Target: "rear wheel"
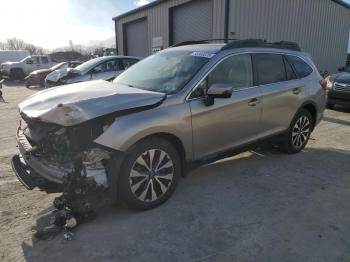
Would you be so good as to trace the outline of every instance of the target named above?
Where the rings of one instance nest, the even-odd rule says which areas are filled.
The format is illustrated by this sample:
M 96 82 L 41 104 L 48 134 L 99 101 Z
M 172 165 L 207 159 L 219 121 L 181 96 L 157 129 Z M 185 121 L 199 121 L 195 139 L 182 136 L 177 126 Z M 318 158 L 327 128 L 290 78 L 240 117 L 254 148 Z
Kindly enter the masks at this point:
M 178 152 L 172 144 L 166 140 L 154 137 L 149 139 L 144 140 L 136 144 L 128 153 L 122 166 L 118 185 L 118 189 L 120 200 L 132 208 L 145 210 L 157 207 L 169 199 L 176 187 L 181 170 L 181 162 Z
M 281 148 L 284 152 L 294 154 L 292 153 L 297 153 L 304 149 L 309 139 L 313 126 L 313 120 L 312 116 L 308 110 L 302 108 L 297 114 L 293 120 L 291 124 L 285 139 L 281 144 Z

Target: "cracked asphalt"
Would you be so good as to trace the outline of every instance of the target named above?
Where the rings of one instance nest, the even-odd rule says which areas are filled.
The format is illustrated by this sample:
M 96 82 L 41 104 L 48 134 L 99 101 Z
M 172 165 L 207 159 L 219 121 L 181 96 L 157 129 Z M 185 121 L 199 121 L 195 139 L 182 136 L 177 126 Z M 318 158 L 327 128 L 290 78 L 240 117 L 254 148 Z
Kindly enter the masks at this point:
M 100 211 L 96 219 L 81 225 L 74 231 L 74 239 L 68 242 L 64 241 L 62 232 L 48 240 L 37 240 L 32 235 L 32 227 L 40 223 L 40 216 L 51 208 L 51 203 L 56 194 L 49 195 L 36 189 L 28 191 L 16 180 L 10 166 L 10 157 L 16 152 L 15 134 L 19 120 L 17 103 L 38 90 L 28 89 L 17 83 L 12 82 L 3 88 L 5 102 L 0 102 L 0 261 L 218 261 L 350 261 L 350 108 L 338 107 L 334 110 L 327 110 L 323 122 L 316 128 L 306 149 L 298 155 L 285 155 L 274 149 L 260 149 L 235 156 L 200 168 L 190 173 L 189 177 L 180 180 L 178 187 L 171 199 L 159 208 L 145 212 L 137 212 L 118 206 L 108 207 Z

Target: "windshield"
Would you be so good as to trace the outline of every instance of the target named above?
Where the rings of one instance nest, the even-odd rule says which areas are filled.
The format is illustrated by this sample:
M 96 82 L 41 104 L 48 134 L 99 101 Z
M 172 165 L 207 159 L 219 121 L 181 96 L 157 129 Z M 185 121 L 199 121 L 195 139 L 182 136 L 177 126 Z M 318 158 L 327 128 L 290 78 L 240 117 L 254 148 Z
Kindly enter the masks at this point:
M 67 65 L 67 62 L 63 62 L 61 63 L 60 63 L 50 68 L 50 69 L 54 71 L 55 70 L 57 70 L 64 66 L 66 63 Z
M 32 57 L 28 56 L 26 57 L 19 62 L 25 62 L 26 60 L 31 58 Z
M 169 52 L 161 52 L 151 56 L 137 63 L 124 72 L 113 81 L 115 83 L 120 83 L 146 90 L 160 92 L 170 94 L 174 93 L 182 89 L 193 77 L 209 60 L 208 56 L 201 55 L 199 52 L 185 51 L 171 51 Z
M 101 58 L 98 58 L 92 59 L 76 67 L 75 70 L 80 70 L 78 71 L 84 72 L 91 69 L 91 67 L 92 67 L 98 63 L 104 61 L 105 58 L 99 57 Z

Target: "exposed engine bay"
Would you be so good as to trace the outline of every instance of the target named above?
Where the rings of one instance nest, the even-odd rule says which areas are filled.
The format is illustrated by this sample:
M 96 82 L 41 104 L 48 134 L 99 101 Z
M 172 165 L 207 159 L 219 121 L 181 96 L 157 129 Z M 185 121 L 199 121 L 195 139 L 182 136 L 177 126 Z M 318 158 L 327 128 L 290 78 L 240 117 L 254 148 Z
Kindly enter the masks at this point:
M 112 202 L 114 198 L 109 187 L 108 166 L 110 164 L 111 152 L 100 147 L 93 142 L 115 119 L 107 117 L 87 122 L 76 126 L 64 127 L 30 118 L 22 113 L 22 119 L 17 135 L 20 155 L 14 157 L 13 165 L 17 175 L 23 184 L 29 189 L 37 187 L 48 192 L 62 192 L 62 195 L 54 200 L 54 206 L 59 211 L 56 215 L 55 224 L 58 226 L 63 226 L 67 229 L 67 225 L 76 226 L 78 220 L 97 209 Z

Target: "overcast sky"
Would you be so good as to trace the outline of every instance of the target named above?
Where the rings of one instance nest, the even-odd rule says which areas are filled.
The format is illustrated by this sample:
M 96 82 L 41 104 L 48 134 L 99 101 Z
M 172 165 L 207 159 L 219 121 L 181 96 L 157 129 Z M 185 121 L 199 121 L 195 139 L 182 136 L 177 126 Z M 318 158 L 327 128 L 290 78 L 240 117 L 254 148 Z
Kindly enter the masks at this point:
M 50 0 L 1 0 L 1 9 L 0 20 L 2 25 L 0 29 L 0 41 L 15 37 L 20 38 L 27 42 L 41 46 L 50 49 L 69 45 L 69 40 L 72 40 L 74 44 L 85 44 L 92 40 L 104 40 L 114 36 L 114 25 L 111 19 L 113 17 L 142 5 L 147 4 L 149 0 L 59 0 L 54 1 Z M 350 0 L 344 0 L 349 3 Z

